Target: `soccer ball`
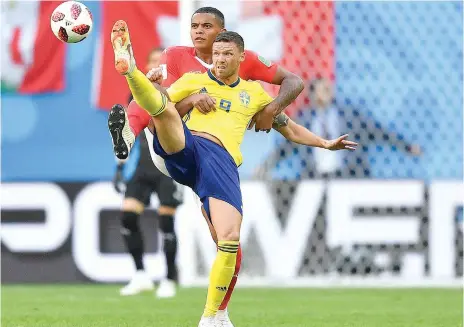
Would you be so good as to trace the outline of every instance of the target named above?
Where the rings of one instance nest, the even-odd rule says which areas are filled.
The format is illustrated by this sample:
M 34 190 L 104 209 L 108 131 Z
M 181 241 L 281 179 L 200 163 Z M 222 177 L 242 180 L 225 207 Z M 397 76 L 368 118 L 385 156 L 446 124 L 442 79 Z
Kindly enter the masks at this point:
M 56 37 L 60 40 L 67 43 L 75 43 L 80 42 L 86 38 L 90 33 L 92 29 L 92 15 L 89 9 L 81 3 L 76 1 L 68 1 L 59 5 L 53 12 L 51 16 L 51 28 Z

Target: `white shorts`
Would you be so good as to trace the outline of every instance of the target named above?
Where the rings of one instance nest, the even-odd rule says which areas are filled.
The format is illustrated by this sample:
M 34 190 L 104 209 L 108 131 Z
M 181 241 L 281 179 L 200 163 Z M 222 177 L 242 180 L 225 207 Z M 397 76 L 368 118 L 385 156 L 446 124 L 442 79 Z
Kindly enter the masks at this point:
M 171 177 L 168 171 L 167 170 L 164 159 L 155 153 L 153 147 L 153 135 L 149 129 L 145 128 L 144 130 L 147 140 L 151 157 L 154 164 L 157 168 L 160 171 L 165 175 L 169 177 Z

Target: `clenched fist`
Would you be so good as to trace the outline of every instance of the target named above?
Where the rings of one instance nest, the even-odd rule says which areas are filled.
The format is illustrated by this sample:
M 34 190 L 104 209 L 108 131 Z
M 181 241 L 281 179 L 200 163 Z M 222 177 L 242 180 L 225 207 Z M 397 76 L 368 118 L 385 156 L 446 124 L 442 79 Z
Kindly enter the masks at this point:
M 150 81 L 154 83 L 161 84 L 163 80 L 163 71 L 161 67 L 156 67 L 158 68 L 152 68 L 146 75 L 146 76 Z

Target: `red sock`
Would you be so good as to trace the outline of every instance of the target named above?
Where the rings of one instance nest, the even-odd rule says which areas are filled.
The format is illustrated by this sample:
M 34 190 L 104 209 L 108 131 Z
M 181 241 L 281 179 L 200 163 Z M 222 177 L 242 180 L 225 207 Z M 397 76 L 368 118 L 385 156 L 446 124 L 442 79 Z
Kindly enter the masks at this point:
M 219 310 L 225 310 L 227 307 L 237 281 L 237 277 L 241 267 L 241 263 L 242 255 L 241 247 L 239 246 L 237 253 L 237 256 L 235 268 L 234 275 L 230 283 L 226 294 L 219 308 Z
M 135 135 L 136 138 L 143 129 L 147 127 L 149 123 L 151 118 L 149 113 L 142 108 L 133 100 L 132 100 L 127 109 L 128 118 L 130 127 L 132 131 Z

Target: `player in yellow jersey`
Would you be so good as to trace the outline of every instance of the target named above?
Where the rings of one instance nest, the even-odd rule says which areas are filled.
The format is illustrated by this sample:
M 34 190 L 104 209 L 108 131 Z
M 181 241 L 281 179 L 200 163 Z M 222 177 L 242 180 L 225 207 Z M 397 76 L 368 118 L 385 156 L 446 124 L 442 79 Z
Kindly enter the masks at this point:
M 211 271 L 206 305 L 198 327 L 218 327 L 215 316 L 224 297 L 233 275 L 240 238 L 240 230 L 242 218 L 242 201 L 237 167 L 243 162 L 240 148 L 245 130 L 252 117 L 266 106 L 272 99 L 262 88 L 259 83 L 240 80 L 238 73 L 239 67 L 244 58 L 244 42 L 239 34 L 232 32 L 225 32 L 218 35 L 213 46 L 213 70 L 203 74 L 185 74 L 167 90 L 167 95 L 163 92 L 157 91 L 147 77 L 137 69 L 130 42 L 127 24 L 123 21 L 118 21 L 113 28 L 111 38 L 115 54 L 115 65 L 118 72 L 125 76 L 136 102 L 151 114 L 155 129 L 153 145 L 155 152 L 164 158 L 167 170 L 176 181 L 192 188 L 202 201 L 204 210 L 211 222 L 217 239 L 218 252 Z M 191 95 L 205 91 L 218 103 L 218 110 L 205 115 L 194 108 L 182 121 L 173 102 L 178 102 Z M 355 146 L 354 142 L 349 143 L 342 137 L 331 144 L 335 150 Z

